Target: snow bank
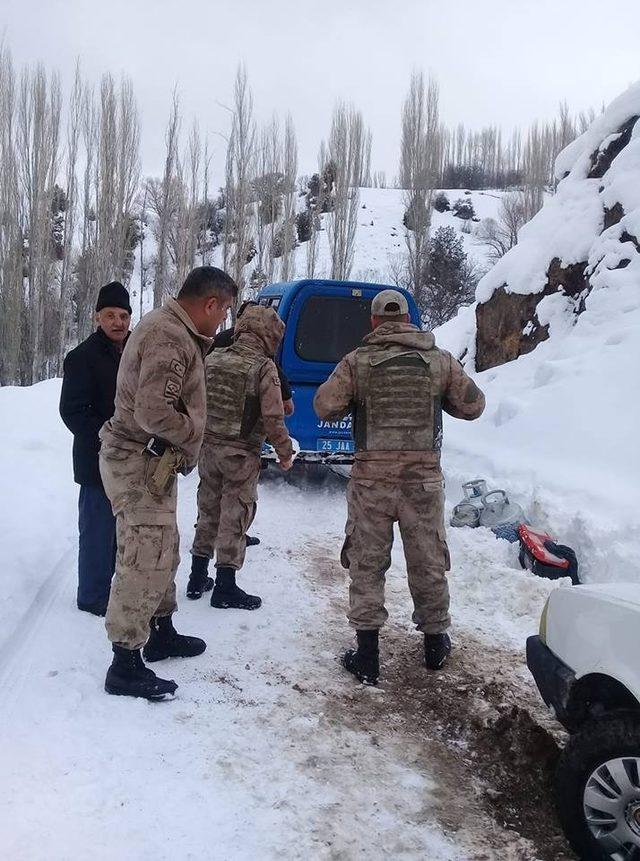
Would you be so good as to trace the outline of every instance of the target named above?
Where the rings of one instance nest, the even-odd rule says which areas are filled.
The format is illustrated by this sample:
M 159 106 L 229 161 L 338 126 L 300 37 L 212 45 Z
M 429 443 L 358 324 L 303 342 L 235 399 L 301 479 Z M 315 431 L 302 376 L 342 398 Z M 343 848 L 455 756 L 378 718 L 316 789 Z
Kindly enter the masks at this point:
M 613 102 L 583 135 L 558 156 L 557 172 L 561 179 L 556 194 L 521 232 L 519 243 L 479 282 L 477 302 L 486 303 L 500 286 L 508 293 L 535 294 L 545 288 L 550 261 L 558 257 L 563 266 L 579 263 L 584 270 L 586 289 L 580 297 L 548 292 L 536 305 L 537 322 L 549 326 L 549 337 L 530 353 L 476 375 L 488 399 L 484 417 L 469 426 L 453 421 L 446 422 L 445 443 L 456 482 L 486 474 L 493 486 L 506 487 L 525 505 L 533 520 L 576 548 L 584 576 L 591 581 L 628 579 L 640 583 L 640 461 L 637 438 L 640 417 L 640 252 L 640 119 L 640 83 Z M 465 309 L 436 332 L 437 343 L 462 358 L 468 370 L 474 369 L 476 331 L 471 309 Z M 608 154 L 601 162 L 601 178 L 592 178 L 594 153 Z M 626 124 L 626 144 L 617 154 L 608 147 L 621 142 L 619 129 Z M 484 331 L 484 340 L 506 338 L 505 332 Z
M 64 560 L 75 567 L 77 508 L 78 487 L 73 483 L 71 456 L 72 437 L 58 416 L 60 380 L 51 380 L 29 387 L 0 387 L 0 472 L 3 490 L 0 523 L 0 641 L 9 636 L 39 591 L 43 589 L 42 601 L 56 589 L 57 566 Z
M 576 320 L 562 295 L 545 297 L 539 315 L 550 322 L 551 336 L 532 353 L 475 376 L 487 397 L 487 407 L 481 419 L 470 424 L 445 419 L 445 464 L 450 464 L 454 498 L 460 482 L 481 475 L 490 477 L 492 486 L 508 488 L 525 507 L 535 522 L 546 527 L 577 549 L 585 576 L 592 580 L 640 580 L 640 462 L 637 439 L 640 416 L 637 377 L 640 366 L 640 278 L 633 276 L 613 290 L 593 291 L 587 310 Z M 469 328 L 468 313 L 463 313 L 436 332 L 438 345 L 459 353 Z M 623 278 L 630 267 L 614 274 Z

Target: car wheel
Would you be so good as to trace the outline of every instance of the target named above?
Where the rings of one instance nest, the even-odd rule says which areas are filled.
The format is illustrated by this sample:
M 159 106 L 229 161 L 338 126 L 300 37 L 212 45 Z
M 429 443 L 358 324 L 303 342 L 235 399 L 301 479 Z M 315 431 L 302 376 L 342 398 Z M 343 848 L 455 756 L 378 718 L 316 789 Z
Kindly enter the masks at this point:
M 571 737 L 561 756 L 557 771 L 555 788 L 557 808 L 562 827 L 572 847 L 583 861 L 627 861 L 640 858 L 640 712 L 622 711 L 591 720 L 575 735 Z

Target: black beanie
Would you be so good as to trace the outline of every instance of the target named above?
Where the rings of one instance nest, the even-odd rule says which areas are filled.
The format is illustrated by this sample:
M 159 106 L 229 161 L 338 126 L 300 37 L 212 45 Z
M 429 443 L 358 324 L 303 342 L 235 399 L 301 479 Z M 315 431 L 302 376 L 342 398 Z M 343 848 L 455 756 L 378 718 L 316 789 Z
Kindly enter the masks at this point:
M 119 281 L 114 281 L 107 284 L 100 289 L 96 306 L 96 312 L 108 307 L 121 308 L 125 310 L 130 314 L 132 313 L 129 294 L 126 288 Z

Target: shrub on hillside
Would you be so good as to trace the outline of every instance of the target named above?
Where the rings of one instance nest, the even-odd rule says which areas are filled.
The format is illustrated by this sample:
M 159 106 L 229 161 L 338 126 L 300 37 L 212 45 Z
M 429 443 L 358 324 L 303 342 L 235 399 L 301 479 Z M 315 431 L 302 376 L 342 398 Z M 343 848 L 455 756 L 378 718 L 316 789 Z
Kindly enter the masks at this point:
M 419 304 L 424 323 L 430 328 L 441 325 L 453 317 L 463 305 L 469 304 L 473 299 L 478 276 L 472 264 L 468 261 L 461 238 L 453 227 L 448 226 L 437 229 L 430 241 L 428 260 L 425 267 Z
M 465 200 L 464 198 L 460 198 L 452 205 L 452 210 L 454 215 L 464 220 L 471 220 L 475 215 L 475 211 L 471 200 Z
M 441 213 L 451 210 L 450 202 L 448 196 L 443 192 L 439 192 L 436 196 L 433 202 L 433 208 L 437 211 Z
M 308 208 L 296 214 L 296 228 L 298 241 L 302 243 L 310 240 L 313 232 L 313 214 Z

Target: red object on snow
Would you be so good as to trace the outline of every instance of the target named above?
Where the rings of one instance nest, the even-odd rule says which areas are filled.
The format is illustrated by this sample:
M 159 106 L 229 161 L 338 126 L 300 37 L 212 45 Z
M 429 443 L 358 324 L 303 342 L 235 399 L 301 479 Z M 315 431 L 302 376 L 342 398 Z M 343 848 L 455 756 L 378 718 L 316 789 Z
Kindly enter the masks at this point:
M 518 534 L 522 545 L 530 552 L 534 559 L 543 564 L 552 566 L 563 569 L 569 569 L 570 565 L 569 560 L 555 555 L 547 548 L 546 543 L 555 541 L 547 532 L 534 529 L 522 523 L 518 526 Z

